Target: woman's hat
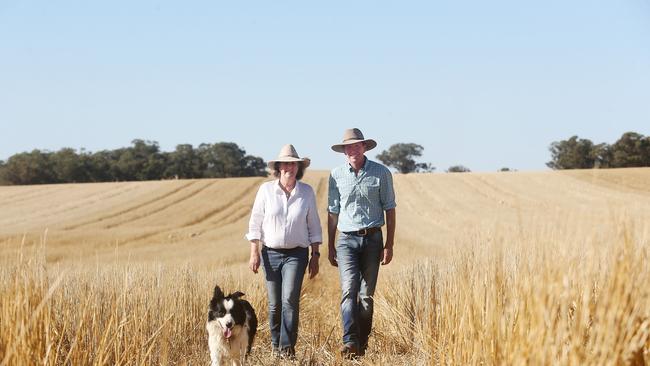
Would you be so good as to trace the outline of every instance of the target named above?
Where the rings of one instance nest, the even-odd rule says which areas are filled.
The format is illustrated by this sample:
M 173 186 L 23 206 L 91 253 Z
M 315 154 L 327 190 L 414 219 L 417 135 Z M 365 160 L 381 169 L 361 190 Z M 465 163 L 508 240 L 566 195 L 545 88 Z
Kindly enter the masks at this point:
M 307 168 L 310 164 L 310 159 L 305 157 L 306 158 L 300 158 L 297 153 L 293 145 L 287 144 L 282 147 L 279 153 L 277 158 L 274 160 L 269 160 L 268 165 L 269 169 L 273 169 L 273 165 L 277 162 L 298 162 L 302 163 L 303 169 Z
M 344 153 L 345 145 L 353 144 L 359 142 L 364 142 L 366 146 L 366 151 L 373 149 L 377 146 L 377 142 L 372 139 L 365 139 L 361 131 L 358 128 L 346 129 L 343 135 L 342 143 L 336 144 L 331 147 L 335 152 Z

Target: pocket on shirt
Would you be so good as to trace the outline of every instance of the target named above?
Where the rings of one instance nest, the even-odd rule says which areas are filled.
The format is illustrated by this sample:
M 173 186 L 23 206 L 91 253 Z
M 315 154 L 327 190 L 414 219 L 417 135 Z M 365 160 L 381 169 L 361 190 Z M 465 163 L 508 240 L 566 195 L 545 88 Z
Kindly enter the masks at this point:
M 379 196 L 380 187 L 381 183 L 380 184 L 380 179 L 376 177 L 369 177 L 364 181 L 363 190 L 364 194 L 368 197 L 370 198 Z

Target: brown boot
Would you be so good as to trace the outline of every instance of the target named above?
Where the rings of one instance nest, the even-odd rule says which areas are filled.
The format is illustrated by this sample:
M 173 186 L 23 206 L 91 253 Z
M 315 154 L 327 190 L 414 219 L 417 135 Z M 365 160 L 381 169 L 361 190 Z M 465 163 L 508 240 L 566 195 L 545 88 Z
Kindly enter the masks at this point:
M 346 359 L 351 359 L 356 358 L 359 354 L 356 344 L 352 343 L 348 343 L 348 344 L 343 345 L 340 350 L 341 356 Z

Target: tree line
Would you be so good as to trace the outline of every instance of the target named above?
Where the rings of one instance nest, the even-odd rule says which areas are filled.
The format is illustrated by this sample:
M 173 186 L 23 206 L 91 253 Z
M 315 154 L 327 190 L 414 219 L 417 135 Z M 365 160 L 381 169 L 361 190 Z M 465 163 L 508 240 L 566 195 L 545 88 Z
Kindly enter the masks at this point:
M 179 144 L 173 152 L 162 152 L 155 141 L 137 139 L 132 141 L 131 146 L 114 150 L 105 150 L 93 153 L 80 149 L 64 148 L 55 152 L 36 150 L 13 155 L 5 162 L 0 160 L 0 184 L 26 185 L 35 184 L 157 180 L 162 179 L 223 178 L 228 177 L 267 176 L 266 164 L 262 158 L 249 155 L 234 142 L 202 143 L 196 148 L 189 144 Z M 550 144 L 551 160 L 545 164 L 552 169 L 578 169 L 601 168 L 650 167 L 650 138 L 635 132 L 626 132 L 612 145 L 604 143 L 595 144 L 590 140 L 573 136 L 568 139 L 554 142 Z M 414 158 L 421 156 L 424 149 L 421 145 L 410 143 L 396 143 L 376 156 L 379 161 L 403 174 L 415 172 L 431 172 L 436 169 L 429 163 L 417 163 Z M 448 172 L 471 172 L 463 164 L 449 167 Z M 511 171 L 508 167 L 499 171 Z
M 550 144 L 551 160 L 545 164 L 552 169 L 579 169 L 602 168 L 646 167 L 650 166 L 650 138 L 635 132 L 626 132 L 613 144 L 602 143 L 594 144 L 591 140 L 579 138 L 578 136 L 573 136 L 568 139 L 554 142 Z
M 138 139 L 132 141 L 131 146 L 112 150 L 104 150 L 93 153 L 83 150 L 77 151 L 71 148 L 64 148 L 55 152 L 36 150 L 12 155 L 6 162 L 0 161 L 0 183 L 13 185 L 36 184 L 156 180 L 162 179 L 213 178 L 255 176 L 267 176 L 266 165 L 263 159 L 249 155 L 235 143 L 221 142 L 212 144 L 204 143 L 195 148 L 190 144 L 179 144 L 173 152 L 162 152 L 157 142 Z

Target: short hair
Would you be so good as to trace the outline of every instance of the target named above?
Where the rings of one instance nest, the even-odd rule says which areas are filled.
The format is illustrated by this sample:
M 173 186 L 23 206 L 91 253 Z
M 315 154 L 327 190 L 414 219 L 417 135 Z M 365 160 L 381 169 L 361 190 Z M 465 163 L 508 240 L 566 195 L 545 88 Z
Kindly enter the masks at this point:
M 298 170 L 296 174 L 296 178 L 297 180 L 301 180 L 304 174 L 305 169 L 304 164 L 303 162 L 298 162 Z M 280 162 L 275 162 L 273 165 L 273 171 L 272 173 L 275 178 L 279 178 L 280 176 L 280 172 L 279 165 L 280 167 Z

